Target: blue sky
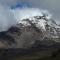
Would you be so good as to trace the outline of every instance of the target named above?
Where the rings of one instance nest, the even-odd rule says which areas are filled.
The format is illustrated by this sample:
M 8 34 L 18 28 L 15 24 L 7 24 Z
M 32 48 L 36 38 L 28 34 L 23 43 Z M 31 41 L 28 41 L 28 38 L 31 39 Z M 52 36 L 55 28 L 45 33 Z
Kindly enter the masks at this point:
M 23 3 L 16 3 L 16 4 L 11 6 L 12 9 L 18 8 L 22 8 L 26 7 L 31 8 L 32 7 L 31 4 L 25 2 Z

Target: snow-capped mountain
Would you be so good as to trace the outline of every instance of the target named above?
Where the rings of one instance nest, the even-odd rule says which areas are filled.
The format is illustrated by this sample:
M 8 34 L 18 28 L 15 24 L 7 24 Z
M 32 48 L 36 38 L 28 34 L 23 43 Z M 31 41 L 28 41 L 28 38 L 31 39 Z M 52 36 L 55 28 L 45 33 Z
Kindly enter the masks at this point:
M 32 8 L 31 10 L 31 8 L 27 9 L 23 9 L 25 8 L 21 9 L 22 10 L 18 9 L 10 11 L 13 13 L 13 14 L 16 24 L 12 26 L 6 31 L 4 31 L 0 32 L 0 45 L 1 43 L 4 47 L 9 48 L 25 48 L 32 47 L 33 43 L 34 45 L 36 41 L 40 41 L 42 44 L 43 46 L 45 44 L 50 45 L 55 43 L 56 42 L 60 43 L 60 39 L 59 41 L 60 37 L 60 26 L 55 22 L 56 21 L 52 19 L 50 14 L 45 11 L 44 11 L 37 9 Z
M 46 45 L 46 43 L 49 47 L 50 46 L 52 45 L 56 42 L 60 43 L 60 39 L 59 41 L 60 37 L 60 27 L 53 19 L 49 18 L 48 19 L 46 15 L 41 15 L 43 16 L 35 16 L 24 18 L 20 20 L 19 21 L 17 25 L 16 26 L 12 26 L 9 30 L 8 28 L 8 31 L 0 32 L 0 44 L 4 44 L 2 45 L 8 48 L 23 48 L 32 47 L 32 45 L 33 45 L 37 42 L 35 41 L 40 41 L 42 45 Z
M 53 19 L 49 18 L 47 18 L 49 17 L 44 15 L 42 16 L 35 16 L 24 18 L 21 20 L 20 21 L 18 24 L 19 24 L 19 23 L 23 25 L 23 27 L 28 26 L 33 26 L 33 24 L 36 28 L 37 30 L 37 28 L 41 30 L 45 36 L 45 37 L 54 38 L 59 38 L 60 36 L 59 37 L 60 33 L 60 27 Z

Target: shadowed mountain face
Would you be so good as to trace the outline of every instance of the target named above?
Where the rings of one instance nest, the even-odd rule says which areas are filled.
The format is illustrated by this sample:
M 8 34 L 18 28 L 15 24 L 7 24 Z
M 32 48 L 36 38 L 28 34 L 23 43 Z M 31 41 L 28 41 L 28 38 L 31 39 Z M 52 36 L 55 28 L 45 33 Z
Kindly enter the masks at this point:
M 16 43 L 15 39 L 12 35 L 20 33 L 19 34 L 21 33 L 19 31 L 20 29 L 16 27 L 12 27 L 7 31 L 0 32 L 0 42 L 5 46 L 6 46 L 7 49 L 8 47 L 13 45 L 14 44 L 15 46 Z M 3 47 L 2 47 L 0 48 L 5 48 Z M 11 35 L 10 36 L 10 34 L 11 34 Z
M 9 45 L 11 45 L 11 43 L 15 43 L 14 38 L 11 36 L 6 34 L 6 32 L 1 32 L 0 35 L 0 41 L 2 41 L 3 43 L 4 40 L 8 42 Z
M 14 38 L 10 35 L 7 34 L 7 32 L 0 32 L 0 41 L 3 45 L 4 43 L 4 47 L 6 44 L 6 46 L 11 45 L 16 43 Z M 1 48 L 3 48 L 2 46 Z

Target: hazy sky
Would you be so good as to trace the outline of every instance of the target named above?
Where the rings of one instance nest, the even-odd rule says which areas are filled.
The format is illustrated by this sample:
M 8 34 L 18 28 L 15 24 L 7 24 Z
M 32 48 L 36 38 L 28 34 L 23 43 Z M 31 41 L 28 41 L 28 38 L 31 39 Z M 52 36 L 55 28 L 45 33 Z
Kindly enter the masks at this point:
M 53 16 L 59 20 L 60 18 L 60 6 L 59 8 L 60 4 L 60 0 L 0 0 L 0 3 L 4 5 L 5 6 L 9 6 L 14 5 L 20 3 L 24 4 L 25 3 L 29 4 L 30 6 L 31 4 L 31 7 L 41 8 L 42 9 L 46 9 L 50 11 L 53 15 Z

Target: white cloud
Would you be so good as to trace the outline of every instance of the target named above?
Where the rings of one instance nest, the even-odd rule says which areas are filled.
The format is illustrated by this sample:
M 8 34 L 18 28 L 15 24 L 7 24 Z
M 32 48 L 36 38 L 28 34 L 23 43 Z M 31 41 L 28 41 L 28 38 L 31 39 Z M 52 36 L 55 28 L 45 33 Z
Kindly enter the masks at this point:
M 22 9 L 15 9 L 15 10 L 12 10 L 10 8 L 11 5 L 16 4 L 19 0 L 0 0 L 0 33 L 1 31 L 6 31 L 7 29 L 14 25 L 17 24 L 17 21 L 18 23 L 21 22 L 21 19 L 26 18 L 26 17 L 37 16 L 37 15 L 40 15 L 41 17 L 43 11 L 45 11 L 46 13 L 49 13 L 46 10 L 40 10 L 39 8 L 22 8 Z M 21 1 L 21 0 L 20 0 Z M 23 1 L 24 1 L 24 0 Z M 49 17 L 48 18 L 49 18 Z

